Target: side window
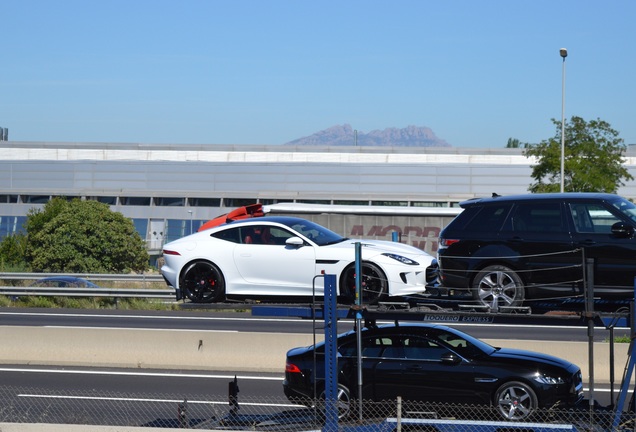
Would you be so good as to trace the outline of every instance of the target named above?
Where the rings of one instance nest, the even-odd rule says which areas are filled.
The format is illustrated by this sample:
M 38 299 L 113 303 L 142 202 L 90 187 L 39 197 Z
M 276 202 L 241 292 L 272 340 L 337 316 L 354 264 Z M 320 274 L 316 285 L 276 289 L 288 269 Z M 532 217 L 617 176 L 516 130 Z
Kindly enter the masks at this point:
M 426 360 L 439 361 L 441 358 L 448 350 L 438 343 L 432 340 L 416 336 L 407 336 L 404 340 L 404 351 L 407 359 L 416 360 Z
M 293 235 L 290 232 L 276 226 L 264 225 L 257 225 L 250 227 L 246 227 L 242 229 L 242 238 L 244 244 L 277 245 L 285 245 L 285 241 Z
M 212 237 L 227 241 L 234 243 L 241 243 L 240 228 L 232 228 L 217 232 L 211 235 Z
M 374 337 L 363 339 L 362 344 L 362 357 L 374 357 L 397 358 L 403 358 L 404 355 L 402 347 L 398 340 L 385 336 L 377 336 L 379 337 Z
M 556 232 L 565 232 L 560 202 L 552 203 L 527 203 L 517 204 L 513 210 L 511 218 L 512 230 L 516 232 L 539 232 L 543 233 Z
M 509 212 L 511 204 L 501 204 L 499 205 L 490 205 L 482 207 L 480 211 L 466 224 L 466 230 L 473 232 L 498 232 L 501 228 Z
M 572 203 L 570 208 L 576 231 L 580 233 L 593 233 L 610 234 L 612 225 L 620 220 L 604 207 L 602 205 L 593 203 Z

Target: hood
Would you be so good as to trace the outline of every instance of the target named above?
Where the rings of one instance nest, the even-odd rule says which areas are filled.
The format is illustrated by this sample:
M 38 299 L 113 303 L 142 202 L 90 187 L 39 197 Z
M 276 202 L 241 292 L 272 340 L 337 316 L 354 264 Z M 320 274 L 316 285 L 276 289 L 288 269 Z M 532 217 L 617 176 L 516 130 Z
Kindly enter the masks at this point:
M 547 354 L 523 350 L 507 348 L 497 348 L 497 350 L 491 354 L 491 358 L 504 361 L 508 360 L 512 363 L 514 362 L 521 363 L 528 362 L 539 363 L 568 370 L 573 369 L 579 369 L 577 366 L 566 360 Z
M 366 256 L 371 256 L 384 253 L 390 253 L 414 255 L 428 255 L 426 252 L 413 246 L 397 242 L 381 240 L 355 239 L 348 239 L 344 241 L 333 245 L 325 246 L 325 248 L 334 249 L 343 249 L 350 250 L 354 248 L 357 242 L 361 243 L 361 252 Z

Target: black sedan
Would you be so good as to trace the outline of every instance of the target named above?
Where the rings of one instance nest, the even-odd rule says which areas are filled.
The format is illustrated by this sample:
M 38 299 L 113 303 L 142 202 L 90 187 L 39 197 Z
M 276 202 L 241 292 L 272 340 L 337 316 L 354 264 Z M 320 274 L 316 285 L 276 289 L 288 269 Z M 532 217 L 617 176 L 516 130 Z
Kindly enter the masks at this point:
M 452 328 L 431 324 L 399 324 L 362 329 L 362 400 L 376 402 L 394 400 L 399 396 L 408 401 L 495 406 L 502 417 L 508 420 L 527 420 L 537 409 L 555 407 L 567 408 L 574 406 L 583 399 L 581 368 L 565 360 L 545 354 L 506 348 L 495 348 L 480 340 Z M 324 342 L 313 346 L 290 349 L 287 354 L 284 387 L 285 394 L 290 401 L 311 404 L 314 396 L 324 397 Z M 338 395 L 341 414 L 345 415 L 351 398 L 357 397 L 358 381 L 357 337 L 354 331 L 338 335 Z

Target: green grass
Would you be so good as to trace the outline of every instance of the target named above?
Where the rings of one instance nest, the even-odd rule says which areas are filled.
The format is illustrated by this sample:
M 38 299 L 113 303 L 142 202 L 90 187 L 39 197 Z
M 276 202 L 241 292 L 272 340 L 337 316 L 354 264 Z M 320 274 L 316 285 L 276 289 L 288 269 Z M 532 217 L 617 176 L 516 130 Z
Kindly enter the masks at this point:
M 630 343 L 631 340 L 629 336 L 617 336 L 615 337 L 614 338 L 614 342 L 617 343 Z
M 126 298 L 117 299 L 105 297 L 69 297 L 21 296 L 14 299 L 7 296 L 0 296 L 0 307 L 37 308 L 58 308 L 81 309 L 109 309 L 132 310 L 178 310 L 179 306 L 175 303 L 166 303 L 158 299 Z

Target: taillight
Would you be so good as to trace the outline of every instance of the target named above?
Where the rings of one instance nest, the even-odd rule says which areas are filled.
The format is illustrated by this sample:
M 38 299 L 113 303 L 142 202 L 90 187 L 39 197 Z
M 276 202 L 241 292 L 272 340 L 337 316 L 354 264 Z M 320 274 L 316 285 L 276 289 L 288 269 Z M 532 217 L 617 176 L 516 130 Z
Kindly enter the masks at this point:
M 447 239 L 441 238 L 440 241 L 441 246 L 448 247 L 451 245 L 460 241 L 459 239 Z
M 164 249 L 163 252 L 164 255 L 180 255 L 180 253 L 176 251 L 168 250 Z
M 287 362 L 285 368 L 285 372 L 288 373 L 301 373 L 301 371 L 299 367 L 292 363 Z

